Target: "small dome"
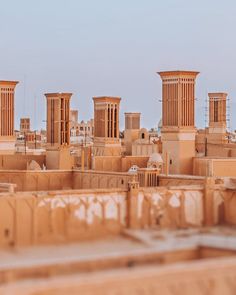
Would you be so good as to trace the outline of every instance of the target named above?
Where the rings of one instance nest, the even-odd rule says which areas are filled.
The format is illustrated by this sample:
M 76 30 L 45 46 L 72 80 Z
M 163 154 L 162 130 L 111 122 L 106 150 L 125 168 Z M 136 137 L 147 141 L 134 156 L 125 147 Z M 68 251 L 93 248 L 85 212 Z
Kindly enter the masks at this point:
M 31 160 L 28 165 L 27 170 L 42 170 L 40 166 L 35 160 Z
M 161 163 L 163 163 L 163 160 L 161 154 L 157 153 L 155 153 L 151 154 L 151 155 L 148 162 L 153 162 L 151 163 L 155 162 L 158 163 L 156 162 Z

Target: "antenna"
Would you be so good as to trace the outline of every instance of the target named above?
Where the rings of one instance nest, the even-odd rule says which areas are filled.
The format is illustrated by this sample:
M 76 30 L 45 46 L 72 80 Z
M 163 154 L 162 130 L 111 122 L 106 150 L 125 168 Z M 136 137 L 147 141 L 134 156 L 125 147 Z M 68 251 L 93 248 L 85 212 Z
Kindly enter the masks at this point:
M 23 106 L 23 115 L 25 118 L 26 114 L 25 110 L 26 100 L 26 74 L 24 74 L 24 91 Z
M 209 124 L 209 99 L 207 90 L 206 90 L 205 107 L 204 106 L 205 112 L 204 116 L 205 122 L 205 136 L 204 141 L 205 157 L 207 157 L 208 153 L 207 146 L 208 148 L 207 132 L 207 128 Z
M 231 100 L 229 96 L 226 100 L 226 131 L 230 132 L 231 127 L 230 124 L 230 113 L 231 107 L 230 109 Z
M 205 133 L 206 131 L 207 126 L 208 128 L 209 120 L 209 100 L 207 90 L 206 92 L 206 96 L 204 109 L 205 111 L 204 117 L 206 118 L 204 118 L 205 122 Z
M 34 125 L 35 129 L 34 127 L 35 131 L 37 128 L 37 107 L 36 103 L 37 103 L 36 99 L 36 95 L 34 95 L 34 123 L 35 127 Z

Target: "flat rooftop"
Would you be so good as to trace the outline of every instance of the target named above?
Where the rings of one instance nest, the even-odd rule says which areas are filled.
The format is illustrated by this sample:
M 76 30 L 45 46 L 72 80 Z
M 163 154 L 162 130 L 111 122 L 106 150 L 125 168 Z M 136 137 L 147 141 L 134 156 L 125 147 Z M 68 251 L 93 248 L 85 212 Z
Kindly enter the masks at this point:
M 98 295 L 102 294 L 108 283 L 123 286 L 124 282 L 133 286 L 135 280 L 140 283 L 150 287 L 150 280 L 159 284 L 168 284 L 173 281 L 178 282 L 180 278 L 187 284 L 192 280 L 203 280 L 213 276 L 217 283 L 219 278 L 223 279 L 222 274 L 229 276 L 235 272 L 236 266 L 236 227 L 223 227 L 180 230 L 128 230 L 122 235 L 106 237 L 105 239 L 69 244 L 53 245 L 6 249 L 0 251 L 0 294 L 39 295 L 52 294 L 92 294 L 99 288 Z M 92 290 L 88 293 L 82 291 L 88 288 Z M 125 294 L 131 294 L 125 286 Z M 189 291 L 182 294 L 190 294 Z M 164 282 L 163 278 L 168 280 Z
M 38 267 L 46 267 L 50 265 L 54 265 L 96 261 L 102 261 L 112 259 L 120 259 L 123 257 L 135 259 L 137 257 L 148 255 L 156 255 L 171 252 L 197 249 L 199 247 L 217 248 L 219 250 L 228 250 L 236 253 L 236 228 L 222 227 L 216 227 L 212 228 L 177 230 L 127 230 L 121 235 L 107 237 L 103 239 L 78 242 L 69 244 L 47 245 L 7 249 L 0 249 L 0 276 L 4 271 L 13 270 L 21 270 L 25 268 Z

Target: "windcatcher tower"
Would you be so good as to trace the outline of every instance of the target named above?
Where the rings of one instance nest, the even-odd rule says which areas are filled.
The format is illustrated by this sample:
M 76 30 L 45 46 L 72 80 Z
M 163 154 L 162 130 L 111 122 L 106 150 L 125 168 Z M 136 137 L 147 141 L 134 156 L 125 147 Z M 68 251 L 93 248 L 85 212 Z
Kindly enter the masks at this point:
M 121 153 L 121 145 L 119 135 L 119 114 L 121 97 L 100 96 L 102 97 L 93 97 L 94 105 L 94 156 L 119 156 Z
M 15 88 L 18 83 L 17 81 L 2 81 L 1 79 L 0 84 L 0 149 L 3 150 L 9 151 L 10 150 L 14 150 L 15 148 L 14 124 L 14 108 L 15 92 Z
M 64 146 L 70 146 L 70 100 L 73 93 L 48 93 L 45 94 L 47 101 L 47 145 L 52 148 L 56 148 Z
M 130 112 L 132 113 L 125 113 L 125 130 L 139 130 L 140 128 L 140 115 L 142 114 L 138 113 Z
M 208 93 L 209 99 L 209 132 L 212 133 L 225 133 L 226 131 L 227 124 L 226 123 L 226 109 L 227 93 L 223 93 L 222 92 L 218 93 Z
M 48 93 L 45 94 L 47 102 L 47 154 L 46 163 L 47 169 L 71 169 L 71 163 L 69 154 L 70 140 L 70 100 L 73 93 Z
M 124 137 L 124 141 L 126 149 L 126 153 L 127 155 L 131 155 L 132 153 L 132 143 L 139 138 L 140 124 L 140 118 L 141 114 L 136 112 L 128 112 L 130 113 L 125 113 L 125 124 Z
M 70 110 L 70 125 L 71 129 L 72 127 L 76 128 L 78 125 L 79 116 L 78 115 L 78 110 Z
M 227 93 L 220 92 L 217 92 L 213 93 L 208 93 L 209 101 L 209 124 L 207 138 L 207 143 L 216 145 L 217 144 L 222 144 L 220 145 L 227 143 L 227 130 L 226 132 L 227 126 Z
M 191 71 L 166 71 L 158 73 L 162 80 L 162 116 L 163 124 L 161 132 L 163 147 L 163 157 L 168 153 L 169 163 L 169 172 L 172 174 L 192 174 L 193 170 L 193 158 L 195 155 L 195 86 L 195 80 L 199 72 Z
M 31 131 L 30 130 L 30 118 L 20 118 L 20 132 L 22 133 Z

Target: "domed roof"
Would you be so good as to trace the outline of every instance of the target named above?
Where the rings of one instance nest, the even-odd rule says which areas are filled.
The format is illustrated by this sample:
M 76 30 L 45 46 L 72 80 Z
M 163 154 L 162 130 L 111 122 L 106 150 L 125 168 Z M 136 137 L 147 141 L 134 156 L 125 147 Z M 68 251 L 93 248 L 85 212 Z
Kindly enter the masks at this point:
M 151 154 L 151 155 L 148 162 L 154 162 L 163 163 L 163 160 L 161 154 L 157 153 L 155 153 Z
M 27 169 L 30 170 L 42 170 L 40 166 L 35 160 L 31 160 L 28 165 Z

